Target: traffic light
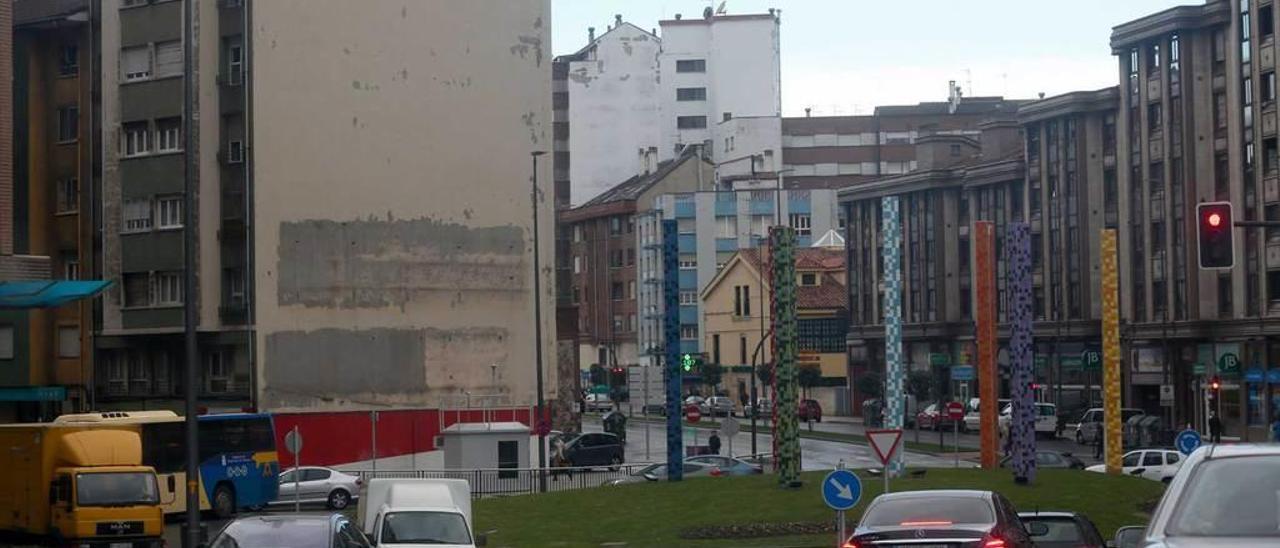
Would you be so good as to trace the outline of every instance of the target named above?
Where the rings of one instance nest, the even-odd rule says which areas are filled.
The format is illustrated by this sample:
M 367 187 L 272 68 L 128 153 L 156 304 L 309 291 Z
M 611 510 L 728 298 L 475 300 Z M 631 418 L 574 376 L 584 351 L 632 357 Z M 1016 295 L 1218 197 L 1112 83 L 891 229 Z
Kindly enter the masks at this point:
M 688 373 L 692 372 L 701 366 L 703 361 L 701 356 L 697 354 L 686 353 L 681 355 L 681 368 L 683 372 Z
M 1211 392 L 1215 394 L 1219 392 L 1221 387 L 1221 382 L 1219 376 L 1215 376 L 1210 379 L 1209 386 Z
M 1228 269 L 1234 266 L 1234 222 L 1231 202 L 1210 202 L 1197 205 L 1199 261 L 1200 269 Z

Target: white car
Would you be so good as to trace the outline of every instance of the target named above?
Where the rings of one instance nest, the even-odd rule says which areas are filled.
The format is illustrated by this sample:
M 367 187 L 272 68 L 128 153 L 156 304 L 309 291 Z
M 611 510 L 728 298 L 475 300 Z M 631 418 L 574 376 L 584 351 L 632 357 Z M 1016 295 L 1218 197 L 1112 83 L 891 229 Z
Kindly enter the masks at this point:
M 585 399 L 585 411 L 590 412 L 607 412 L 613 410 L 613 404 L 608 394 L 588 394 Z
M 1056 437 L 1058 421 L 1056 404 L 1048 403 L 1035 403 L 1035 432 L 1038 436 L 1051 437 Z M 1012 406 L 1009 404 L 1003 407 L 999 420 L 999 423 L 1002 428 L 1007 427 L 1011 418 Z
M 981 427 L 980 422 L 980 398 L 970 398 L 967 406 L 967 410 L 962 427 L 965 431 L 979 431 Z M 997 409 L 1002 410 L 1011 402 L 1007 399 L 998 399 Z
M 1138 476 L 1155 481 L 1169 482 L 1179 470 L 1184 459 L 1183 455 L 1176 451 L 1159 449 L 1149 449 L 1145 450 L 1137 450 L 1124 454 L 1122 462 L 1122 474 Z M 1105 473 L 1105 463 L 1086 468 L 1087 471 Z

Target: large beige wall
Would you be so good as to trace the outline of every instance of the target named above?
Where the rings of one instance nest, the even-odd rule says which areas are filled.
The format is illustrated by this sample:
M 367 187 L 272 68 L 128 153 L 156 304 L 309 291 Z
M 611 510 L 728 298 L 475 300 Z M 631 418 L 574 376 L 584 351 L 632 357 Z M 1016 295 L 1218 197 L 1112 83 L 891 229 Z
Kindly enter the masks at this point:
M 272 0 L 253 2 L 252 31 L 256 333 L 260 403 L 267 410 L 438 404 L 448 396 L 505 392 L 513 404 L 534 400 L 533 312 L 530 183 L 532 150 L 550 150 L 550 1 Z M 551 164 L 549 154 L 539 162 L 541 282 L 544 369 L 549 392 L 555 385 Z

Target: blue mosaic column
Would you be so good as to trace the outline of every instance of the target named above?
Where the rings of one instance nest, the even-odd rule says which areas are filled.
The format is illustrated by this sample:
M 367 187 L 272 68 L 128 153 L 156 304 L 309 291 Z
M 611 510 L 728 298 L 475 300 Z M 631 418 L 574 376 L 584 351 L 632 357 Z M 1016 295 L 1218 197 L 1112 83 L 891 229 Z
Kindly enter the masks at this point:
M 796 291 L 795 256 L 796 235 L 793 228 L 785 226 L 776 226 L 771 229 L 771 247 L 773 251 L 772 286 L 773 302 L 772 319 L 777 349 L 775 373 L 778 393 L 775 408 L 776 424 L 775 437 L 778 441 L 778 455 L 779 483 L 788 486 L 799 480 L 801 465 L 801 454 L 797 411 L 798 407 L 798 375 L 796 367 L 797 349 Z
M 1009 316 L 1011 329 L 1010 350 L 1012 409 L 1010 431 L 1010 446 L 1013 473 L 1016 481 L 1033 481 L 1035 476 L 1035 423 L 1036 415 L 1033 388 L 1033 305 L 1032 282 L 1031 237 L 1029 225 L 1023 222 L 1011 222 L 1008 227 L 1006 240 L 1009 296 Z
M 886 371 L 885 380 L 886 417 L 885 429 L 902 429 L 905 410 L 904 394 L 905 372 L 901 332 L 901 233 L 899 211 L 899 198 L 895 196 L 882 197 L 883 278 L 884 286 L 883 299 L 884 321 L 886 333 L 885 342 Z M 900 475 L 905 466 L 900 447 L 889 464 L 889 472 L 895 476 Z
M 682 380 L 680 342 L 679 303 L 678 234 L 677 220 L 662 220 L 663 315 L 663 329 L 665 349 L 667 436 L 667 472 L 669 481 L 681 481 L 683 474 L 683 449 L 681 395 Z

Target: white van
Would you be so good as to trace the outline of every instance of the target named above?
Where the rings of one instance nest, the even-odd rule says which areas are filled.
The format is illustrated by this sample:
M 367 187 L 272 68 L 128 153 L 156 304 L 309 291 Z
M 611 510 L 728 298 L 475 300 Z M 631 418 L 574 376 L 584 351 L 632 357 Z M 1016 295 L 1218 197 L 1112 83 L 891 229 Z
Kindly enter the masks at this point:
M 1051 403 L 1035 403 L 1035 432 L 1037 436 L 1053 438 L 1056 437 L 1058 421 L 1056 405 Z M 1009 404 L 1002 409 L 999 420 L 1002 428 L 1008 425 L 1011 419 L 1012 406 Z
M 474 536 L 474 526 L 471 519 L 471 501 L 469 483 L 460 479 L 373 479 L 368 484 L 366 494 L 361 497 L 359 514 L 363 517 L 363 528 L 373 545 L 380 548 L 412 548 L 429 546 L 433 548 L 473 548 L 485 545 L 485 538 Z

